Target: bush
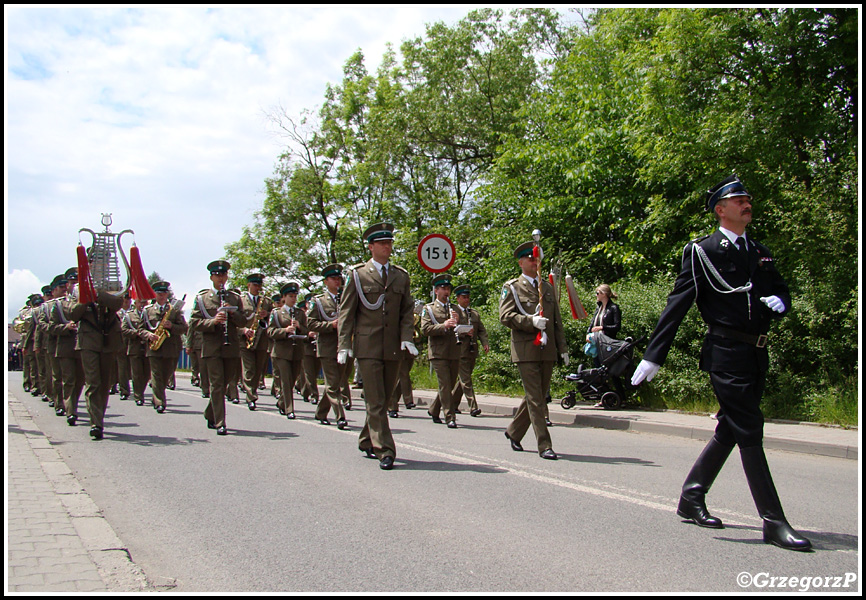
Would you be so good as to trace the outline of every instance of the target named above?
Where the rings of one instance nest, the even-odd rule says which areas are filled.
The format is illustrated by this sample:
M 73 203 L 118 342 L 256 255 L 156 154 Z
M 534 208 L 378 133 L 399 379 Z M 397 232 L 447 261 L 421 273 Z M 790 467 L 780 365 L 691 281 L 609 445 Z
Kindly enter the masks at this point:
M 857 383 L 856 369 L 851 375 L 849 353 L 856 353 L 856 344 L 849 339 L 855 332 L 856 309 L 846 305 L 837 309 L 846 317 L 837 329 L 838 337 L 828 336 L 825 327 L 812 324 L 821 321 L 820 311 L 810 308 L 813 296 L 807 292 L 794 295 L 794 308 L 788 317 L 773 325 L 770 351 L 770 368 L 762 408 L 767 418 L 802 420 L 854 425 L 858 422 Z M 707 374 L 699 369 L 698 360 L 706 329 L 697 308 L 693 307 L 682 323 L 665 364 L 653 381 L 640 387 L 631 397 L 631 403 L 647 408 L 664 408 L 712 414 L 719 409 Z M 488 333 L 490 352 L 480 354 L 473 376 L 476 392 L 523 396 L 523 390 L 518 371 L 510 357 L 510 331 L 498 322 L 498 295 L 482 305 L 478 301 L 474 306 L 480 313 Z M 624 317 L 619 338 L 649 336 L 654 329 L 673 284 L 674 276 L 659 273 L 652 282 L 644 283 L 622 280 L 612 284 Z M 590 367 L 593 361 L 582 352 L 589 320 L 576 321 L 571 319 L 567 299 L 562 297 L 562 313 L 571 362 L 569 368 L 559 364 L 554 370 L 550 393 L 555 402 L 574 387 L 563 379 L 566 374 L 576 371 L 579 363 Z M 578 286 L 578 294 L 591 318 L 596 306 L 588 301 L 599 282 Z M 637 365 L 647 344 L 639 343 L 634 358 Z M 415 370 L 427 369 L 426 361 L 417 361 Z M 435 374 L 423 377 L 435 387 Z

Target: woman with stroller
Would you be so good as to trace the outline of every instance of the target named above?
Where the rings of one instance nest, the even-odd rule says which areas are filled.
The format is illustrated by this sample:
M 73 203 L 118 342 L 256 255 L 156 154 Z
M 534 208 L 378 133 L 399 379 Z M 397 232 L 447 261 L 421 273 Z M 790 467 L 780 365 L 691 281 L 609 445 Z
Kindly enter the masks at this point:
M 618 297 L 608 284 L 601 284 L 596 289 L 597 309 L 587 332 L 586 341 L 592 342 L 594 333 L 600 331 L 605 335 L 615 339 L 621 327 L 621 314 L 619 306 L 614 302 Z M 625 400 L 625 392 L 622 382 L 619 377 L 611 376 L 621 400 Z M 602 361 L 597 354 L 594 358 L 594 367 L 600 367 Z M 604 403 L 598 402 L 594 407 L 602 407 Z

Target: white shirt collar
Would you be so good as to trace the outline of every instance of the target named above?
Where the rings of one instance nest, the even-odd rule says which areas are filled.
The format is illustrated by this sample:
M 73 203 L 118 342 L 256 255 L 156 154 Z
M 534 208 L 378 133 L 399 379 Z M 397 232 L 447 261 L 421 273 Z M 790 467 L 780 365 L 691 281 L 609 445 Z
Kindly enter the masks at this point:
M 522 274 L 523 278 L 524 276 L 528 282 L 534 287 L 535 287 L 535 282 L 538 280 L 535 278 L 533 278 L 525 274 Z
M 377 269 L 380 273 L 382 272 L 382 268 L 388 266 L 388 262 L 384 265 L 380 264 L 375 259 L 371 259 L 372 263 L 373 262 Z
M 725 228 L 720 226 L 719 231 L 725 235 L 732 243 L 736 245 L 736 241 L 740 236 L 747 240 L 747 237 L 745 231 L 741 236 Z

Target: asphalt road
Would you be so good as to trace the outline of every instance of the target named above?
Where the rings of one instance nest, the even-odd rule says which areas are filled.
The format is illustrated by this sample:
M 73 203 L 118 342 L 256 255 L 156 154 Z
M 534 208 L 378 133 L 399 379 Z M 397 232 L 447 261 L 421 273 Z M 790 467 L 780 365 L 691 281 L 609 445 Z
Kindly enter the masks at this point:
M 178 377 L 179 389 L 170 394 L 165 414 L 111 396 L 103 442 L 90 441 L 83 396 L 81 421 L 71 428 L 45 404 L 20 390 L 20 373 L 10 373 L 9 388 L 23 401 L 151 581 L 162 589 L 179 592 L 625 592 L 658 592 L 859 591 L 859 462 L 768 450 L 768 457 L 789 522 L 813 541 L 815 553 L 795 553 L 762 544 L 760 524 L 735 450 L 707 499 L 712 512 L 728 525 L 724 530 L 710 530 L 684 523 L 674 513 L 681 483 L 704 444 L 669 436 L 556 426 L 551 432 L 560 461 L 544 461 L 537 454 L 531 429 L 524 441 L 525 453 L 513 452 L 503 434 L 508 417 L 460 415 L 457 431 L 432 423 L 424 410 L 405 411 L 392 424 L 398 451 L 395 469 L 387 473 L 356 450 L 363 410 L 349 411 L 350 431 L 342 432 L 313 420 L 314 407 L 297 400 L 294 422 L 279 415 L 270 396 L 264 393 L 254 413 L 243 404 L 227 406 L 229 435 L 222 438 L 206 428 L 202 413 L 206 402 L 185 378 Z

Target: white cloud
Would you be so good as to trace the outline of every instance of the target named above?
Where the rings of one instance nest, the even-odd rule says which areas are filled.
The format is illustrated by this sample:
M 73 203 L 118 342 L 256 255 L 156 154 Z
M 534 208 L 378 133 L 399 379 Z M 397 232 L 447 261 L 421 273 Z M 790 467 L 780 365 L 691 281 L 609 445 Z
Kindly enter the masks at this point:
M 172 282 L 176 294 L 194 293 L 208 284 L 206 263 L 223 256 L 224 245 L 237 239 L 261 204 L 264 179 L 270 175 L 282 147 L 263 114 L 281 104 L 291 116 L 320 107 L 326 86 L 341 82 L 343 63 L 361 47 L 369 72 L 375 72 L 388 41 L 398 50 L 402 40 L 424 35 L 424 23 L 440 20 L 455 24 L 471 7 L 375 6 L 232 6 L 210 9 L 191 6 L 45 8 L 4 6 L 7 52 L 5 141 L 7 273 L 31 273 L 46 280 L 74 265 L 79 228 L 99 229 L 100 213 L 113 212 L 115 230 L 134 228 L 147 272 L 155 270 Z M 33 288 L 12 299 L 7 274 L 7 301 L 17 309 Z
M 47 283 L 42 283 L 36 275 L 28 270 L 20 270 L 16 269 L 7 275 L 5 286 L 6 299 L 7 303 L 7 322 L 10 323 L 18 313 L 21 308 L 24 307 L 30 295 L 34 293 L 41 293 L 41 287 Z

